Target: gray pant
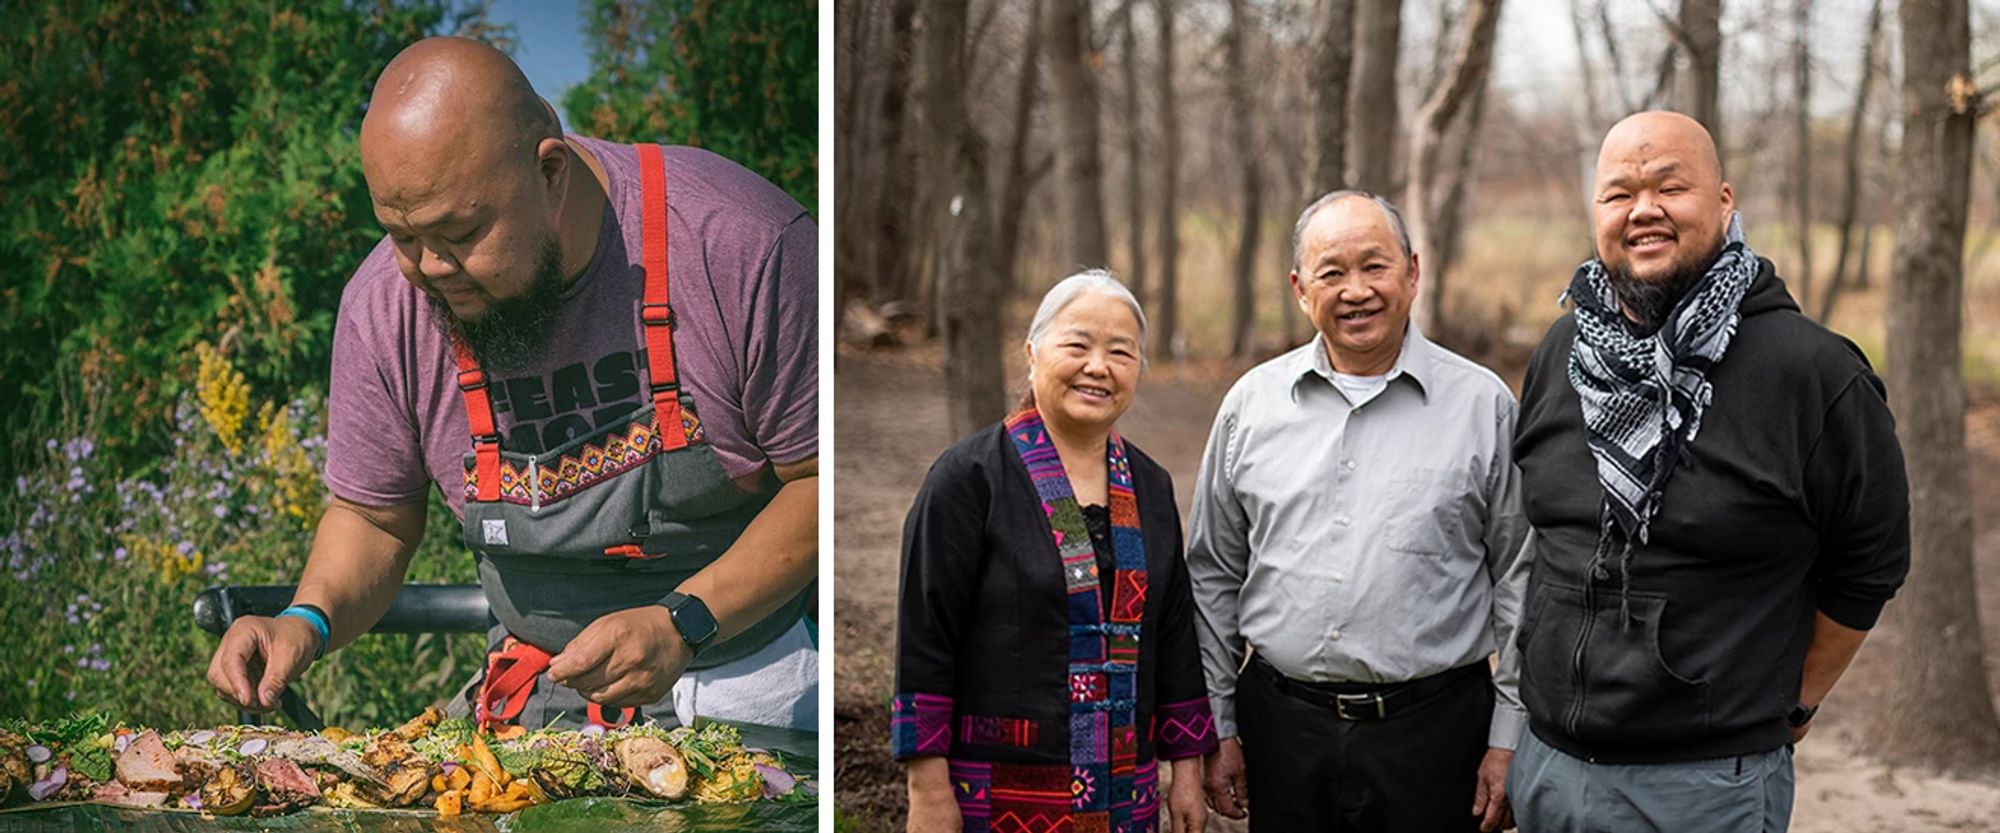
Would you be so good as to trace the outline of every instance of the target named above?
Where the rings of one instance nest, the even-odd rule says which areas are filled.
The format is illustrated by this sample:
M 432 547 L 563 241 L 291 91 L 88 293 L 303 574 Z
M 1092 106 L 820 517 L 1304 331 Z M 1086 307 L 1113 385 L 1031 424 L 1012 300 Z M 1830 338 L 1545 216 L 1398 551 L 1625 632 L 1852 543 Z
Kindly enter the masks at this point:
M 1521 833 L 1626 833 L 1630 831 L 1718 831 L 1724 833 L 1783 833 L 1789 826 L 1795 788 L 1791 746 L 1744 756 L 1663 764 L 1593 764 L 1554 749 L 1528 731 L 1524 732 L 1507 777 L 1507 789 Z

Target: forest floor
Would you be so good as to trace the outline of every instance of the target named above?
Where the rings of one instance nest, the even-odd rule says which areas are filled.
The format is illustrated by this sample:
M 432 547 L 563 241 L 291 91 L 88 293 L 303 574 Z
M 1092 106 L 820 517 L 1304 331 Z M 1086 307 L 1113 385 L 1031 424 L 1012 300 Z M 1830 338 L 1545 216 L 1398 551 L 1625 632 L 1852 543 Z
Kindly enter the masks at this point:
M 910 502 L 930 463 L 948 444 L 940 352 L 929 347 L 874 351 L 843 348 L 836 358 L 835 654 L 834 784 L 844 830 L 902 830 L 903 769 L 888 757 L 888 703 L 893 682 L 894 627 L 900 529 Z M 2000 831 L 2000 780 L 1947 778 L 1891 768 L 1870 758 L 1860 738 L 1869 711 L 1892 700 L 1889 660 L 1897 646 L 1880 635 L 1869 642 L 1824 708 L 1813 733 L 1797 750 L 1796 833 Z M 1214 410 L 1243 366 L 1230 363 L 1172 365 L 1162 362 L 1147 372 L 1134 405 L 1121 421 L 1120 430 L 1176 475 L 1177 499 L 1185 511 Z M 2000 397 L 1975 397 L 1967 421 L 1973 500 L 1982 610 L 2000 610 L 2000 549 Z M 1479 357 L 1517 387 L 1527 354 L 1517 349 Z M 2000 614 L 1983 617 L 1989 656 L 2000 650 Z M 1242 831 L 1243 825 L 1212 817 L 1210 831 Z

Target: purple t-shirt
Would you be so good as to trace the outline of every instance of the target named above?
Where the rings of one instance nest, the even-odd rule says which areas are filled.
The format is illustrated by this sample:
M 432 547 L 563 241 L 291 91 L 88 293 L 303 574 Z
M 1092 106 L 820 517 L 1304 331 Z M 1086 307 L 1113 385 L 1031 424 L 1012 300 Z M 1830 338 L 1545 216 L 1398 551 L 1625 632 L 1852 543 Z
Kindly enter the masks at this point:
M 781 190 L 723 157 L 691 147 L 666 147 L 671 302 L 676 314 L 674 348 L 679 377 L 726 472 L 749 490 L 769 465 L 797 463 L 817 455 L 817 228 L 808 213 Z M 462 515 L 464 456 L 473 450 L 453 354 L 424 297 L 401 274 L 386 236 L 359 266 L 343 293 L 335 329 L 325 482 L 334 496 L 375 507 L 408 502 L 436 483 L 453 512 Z M 598 430 L 646 404 L 647 364 L 639 312 L 643 293 L 641 189 L 636 147 L 570 136 L 597 157 L 609 181 L 605 221 L 590 266 L 567 289 L 548 357 L 514 373 L 491 373 L 490 392 L 504 450 L 535 454 Z

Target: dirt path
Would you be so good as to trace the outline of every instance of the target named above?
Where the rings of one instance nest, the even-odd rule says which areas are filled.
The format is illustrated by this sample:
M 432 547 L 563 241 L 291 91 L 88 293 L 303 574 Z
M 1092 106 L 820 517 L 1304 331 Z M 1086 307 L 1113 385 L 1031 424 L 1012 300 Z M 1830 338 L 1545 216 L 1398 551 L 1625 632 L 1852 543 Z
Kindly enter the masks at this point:
M 842 351 L 837 360 L 836 429 L 835 789 L 842 812 L 873 829 L 900 830 L 903 772 L 887 755 L 887 703 L 893 683 L 894 612 L 901 524 L 915 490 L 933 458 L 955 438 L 946 435 L 940 359 L 935 349 L 874 353 Z M 1954 780 L 1897 772 L 1867 758 L 1858 739 L 1862 714 L 1875 703 L 1894 702 L 1886 664 L 1897 645 L 1872 639 L 1827 705 L 1815 734 L 1798 750 L 1798 783 L 1793 830 L 1802 833 L 1929 833 L 1933 831 L 2000 831 L 2000 782 Z M 1237 371 L 1223 365 L 1151 369 L 1132 409 L 1121 422 L 1121 431 L 1176 475 L 1176 493 L 1184 513 L 1214 410 Z M 1968 420 L 1974 459 L 1985 464 L 1972 466 L 1979 568 L 1984 576 L 2000 575 L 2000 430 L 2000 403 L 1985 403 Z M 1980 591 L 1983 610 L 2000 611 L 2000 581 L 1983 581 Z M 1990 652 L 2000 649 L 2000 615 L 1983 620 Z M 1208 829 L 1233 833 L 1243 827 L 1216 819 Z

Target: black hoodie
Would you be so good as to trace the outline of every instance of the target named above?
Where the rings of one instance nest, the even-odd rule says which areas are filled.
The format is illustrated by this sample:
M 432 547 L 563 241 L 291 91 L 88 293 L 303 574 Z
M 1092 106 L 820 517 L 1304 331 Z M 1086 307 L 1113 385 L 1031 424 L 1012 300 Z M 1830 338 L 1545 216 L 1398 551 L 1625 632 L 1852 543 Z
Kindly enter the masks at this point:
M 1903 460 L 1882 384 L 1857 346 L 1803 316 L 1768 261 L 1759 259 L 1759 272 L 1742 301 L 1740 328 L 1710 377 L 1714 394 L 1695 439 L 1668 482 L 1647 544 L 1635 546 L 1631 562 L 1630 621 L 1621 621 L 1617 558 L 1607 563 L 1608 575 L 1585 591 L 1599 530 L 1603 494 L 1586 440 L 1581 407 L 1567 371 L 1576 330 L 1574 315 L 1560 317 L 1538 348 L 1527 371 L 1515 444 L 1527 515 L 1536 531 L 1534 568 L 1518 643 L 1523 655 L 1522 695 L 1536 736 L 1570 755 L 1601 763 L 1669 762 L 1759 753 L 1789 742 L 1786 714 L 1797 704 L 1802 666 L 1817 609 L 1847 627 L 1868 630 L 1906 576 L 1909 552 L 1908 495 Z

